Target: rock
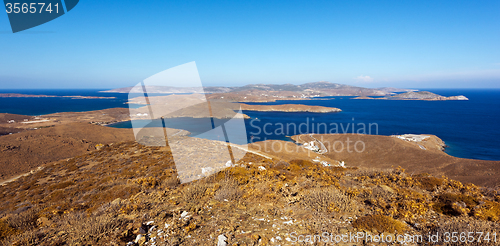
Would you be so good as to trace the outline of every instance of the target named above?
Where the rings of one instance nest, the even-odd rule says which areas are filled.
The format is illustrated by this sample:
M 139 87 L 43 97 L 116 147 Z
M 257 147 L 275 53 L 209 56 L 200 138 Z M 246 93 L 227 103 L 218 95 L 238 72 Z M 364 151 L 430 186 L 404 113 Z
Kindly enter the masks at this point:
M 137 235 L 136 239 L 134 241 L 135 243 L 139 243 L 139 241 L 145 236 L 141 235 Z
M 226 243 L 227 237 L 224 235 L 222 234 L 218 236 L 218 242 L 217 246 L 225 246 L 227 245 L 227 241 Z
M 49 226 L 53 223 L 46 217 L 41 217 L 37 219 L 37 224 L 42 227 Z
M 262 166 L 259 166 L 258 169 L 259 171 L 263 171 L 267 169 L 266 168 Z
M 134 229 L 134 234 L 146 234 L 147 232 L 148 231 L 146 226 L 142 224 L 135 230 Z
M 111 202 L 111 205 L 116 206 L 117 206 L 121 204 L 121 198 L 117 198 Z
M 181 214 L 181 218 L 183 219 L 189 217 L 188 214 L 190 214 L 186 211 L 183 211 Z
M 391 188 L 386 185 L 380 185 L 379 187 L 383 189 L 381 190 L 383 190 L 390 193 L 394 193 L 395 191 Z

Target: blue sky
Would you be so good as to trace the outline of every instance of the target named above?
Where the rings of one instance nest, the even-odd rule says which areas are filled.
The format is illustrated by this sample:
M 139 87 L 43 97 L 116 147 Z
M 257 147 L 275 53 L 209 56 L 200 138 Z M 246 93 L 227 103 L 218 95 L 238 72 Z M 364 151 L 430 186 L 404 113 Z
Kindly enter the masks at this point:
M 203 85 L 241 85 L 253 83 L 289 83 L 298 84 L 316 81 L 325 81 L 370 87 L 389 86 L 413 88 L 467 88 L 471 87 L 500 88 L 500 1 L 234 1 L 104 1 L 82 0 L 74 9 L 59 18 L 40 26 L 13 35 L 6 12 L 0 15 L 0 89 L 11 88 L 111 88 L 131 86 L 156 73 L 187 62 L 196 61 Z

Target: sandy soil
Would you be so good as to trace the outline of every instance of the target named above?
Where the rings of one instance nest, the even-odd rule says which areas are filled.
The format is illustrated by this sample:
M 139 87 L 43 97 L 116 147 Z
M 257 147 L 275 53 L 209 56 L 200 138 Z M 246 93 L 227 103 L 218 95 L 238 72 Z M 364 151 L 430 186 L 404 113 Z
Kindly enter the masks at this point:
M 4 180 L 21 173 L 25 173 L 42 165 L 55 161 L 80 155 L 95 149 L 97 144 L 108 144 L 130 140 L 135 140 L 131 129 L 118 129 L 99 126 L 86 123 L 69 123 L 48 128 L 26 131 L 10 135 L 0 136 L 0 180 Z

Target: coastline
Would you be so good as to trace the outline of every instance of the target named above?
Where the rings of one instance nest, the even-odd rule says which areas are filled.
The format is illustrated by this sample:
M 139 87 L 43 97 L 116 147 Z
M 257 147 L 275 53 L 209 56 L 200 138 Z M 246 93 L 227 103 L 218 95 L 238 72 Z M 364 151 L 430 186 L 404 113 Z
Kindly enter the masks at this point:
M 446 151 L 454 156 L 458 156 L 464 158 L 471 158 L 485 160 L 498 160 L 497 155 L 491 155 L 491 153 L 496 154 L 495 149 L 488 145 L 479 143 L 492 140 L 491 139 L 487 140 L 473 137 L 474 134 L 467 134 L 472 136 L 463 139 L 456 139 L 445 132 L 435 131 L 433 133 L 442 137 L 453 146 Z M 94 124 L 109 126 L 118 123 L 128 121 L 128 119 L 117 119 L 112 117 L 107 119 L 108 116 L 101 114 L 109 114 L 106 112 L 98 110 L 87 116 L 88 111 L 82 111 L 78 113 L 69 112 L 63 113 L 56 113 L 57 117 L 56 116 L 52 122 L 44 122 L 29 124 L 18 124 L 26 126 L 18 129 L 32 129 L 42 127 L 48 127 L 70 121 L 64 118 L 76 118 L 76 121 L 87 122 L 93 121 Z M 346 112 L 333 117 L 325 118 L 322 116 L 326 116 L 330 114 L 318 115 L 310 115 L 304 114 L 304 117 L 321 117 L 322 120 L 328 122 L 334 122 L 347 125 L 351 122 L 351 117 L 356 117 L 355 122 L 371 122 L 364 118 L 360 118 L 357 111 L 353 113 L 352 108 L 346 111 Z M 469 97 L 469 93 L 478 92 L 478 95 L 482 95 L 486 92 L 491 96 L 497 95 L 498 91 L 480 90 L 470 90 L 458 91 L 444 90 L 435 91 L 442 95 L 453 95 L 465 93 Z M 252 119 L 258 118 L 262 120 L 264 117 L 273 116 L 273 112 L 281 112 L 279 111 L 248 111 L 247 115 Z M 327 102 L 334 99 L 328 99 L 321 102 L 310 104 L 319 105 L 337 105 L 341 106 L 349 102 L 345 101 L 351 98 L 335 98 L 336 102 Z M 396 125 L 394 132 L 381 132 L 380 135 L 388 135 L 395 134 L 399 132 L 430 132 L 420 129 L 415 131 L 411 130 L 411 127 L 400 127 Z M 459 110 L 461 115 L 468 112 L 475 112 L 471 109 L 477 108 L 477 106 L 468 107 L 470 103 L 476 103 L 478 100 L 478 96 L 475 96 L 471 102 L 466 104 L 456 104 L 461 108 L 465 106 L 465 108 Z M 392 127 L 394 120 L 387 121 L 377 121 L 377 123 L 381 124 L 381 129 L 384 128 Z M 408 121 L 413 119 L 399 109 L 393 110 L 402 116 L 399 118 L 404 118 Z M 435 113 L 431 112 L 430 113 L 431 118 L 422 119 L 422 121 L 435 120 L 440 119 L 435 117 Z M 382 105 L 399 106 L 399 103 L 384 103 Z M 287 117 L 286 111 L 282 111 L 285 113 L 279 114 L 285 121 Z M 362 110 L 365 111 L 376 112 L 371 108 L 367 108 Z M 380 118 L 387 119 L 385 115 L 380 115 Z M 420 104 L 410 104 L 420 108 Z M 120 108 L 127 112 L 128 108 Z M 453 104 L 446 103 L 442 105 L 455 105 Z M 309 99 L 303 101 L 309 104 Z M 20 131 L 15 129 L 12 133 Z M 281 119 L 270 119 L 275 121 Z M 7 125 L 7 127 L 11 127 L 14 125 Z M 365 104 L 368 105 L 372 103 L 370 102 Z M 488 108 L 483 106 L 479 108 Z M 293 115 L 292 117 L 297 117 L 297 115 Z M 450 127 L 455 127 L 454 125 L 450 125 Z M 300 113 L 308 113 L 306 112 L 297 112 Z M 88 120 L 93 117 L 95 119 Z M 416 101 L 414 100 L 406 100 L 409 101 Z M 73 90 L 71 94 L 75 93 Z M 484 151 L 482 149 L 486 147 Z M 404 105 L 409 105 L 405 103 Z
M 82 96 L 76 95 L 78 96 L 64 96 L 44 95 L 32 95 L 28 94 L 8 93 L 0 93 L 0 98 L 61 98 L 80 99 L 116 99 L 116 97 L 110 97 L 90 96 Z

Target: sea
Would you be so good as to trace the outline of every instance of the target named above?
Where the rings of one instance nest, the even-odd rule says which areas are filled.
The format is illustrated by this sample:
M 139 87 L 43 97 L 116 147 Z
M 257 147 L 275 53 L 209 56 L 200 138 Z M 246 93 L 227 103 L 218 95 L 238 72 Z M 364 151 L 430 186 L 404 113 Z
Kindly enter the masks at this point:
M 341 108 L 342 112 L 330 113 L 299 113 L 242 111 L 252 119 L 245 119 L 246 135 L 244 142 L 252 142 L 273 139 L 290 141 L 290 136 L 298 134 L 315 133 L 357 133 L 387 135 L 412 134 L 433 134 L 442 139 L 447 145 L 445 152 L 456 157 L 486 160 L 500 160 L 500 89 L 434 89 L 418 88 L 445 96 L 464 95 L 469 101 L 364 100 L 346 96 L 314 98 L 310 100 L 287 100 L 264 103 L 248 103 L 262 105 L 289 104 L 301 104 Z M 127 105 L 128 95 L 123 93 L 102 93 L 95 89 L 61 90 L 0 90 L 0 93 L 14 93 L 65 96 L 95 96 L 116 97 L 112 99 L 74 99 L 57 97 L 53 98 L 0 98 L 0 113 L 8 113 L 28 115 L 41 115 L 59 112 L 78 112 L 120 107 L 137 107 L 141 105 Z M 195 136 L 218 140 L 222 137 L 203 133 L 211 129 L 203 126 L 204 119 L 177 118 L 165 120 L 166 127 L 185 129 Z M 132 128 L 132 122 L 122 122 L 109 126 L 119 128 Z M 227 120 L 215 120 L 215 125 L 225 124 Z M 147 126 L 161 126 L 161 121 Z

